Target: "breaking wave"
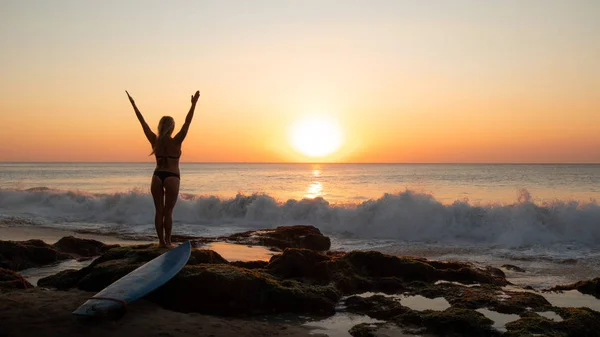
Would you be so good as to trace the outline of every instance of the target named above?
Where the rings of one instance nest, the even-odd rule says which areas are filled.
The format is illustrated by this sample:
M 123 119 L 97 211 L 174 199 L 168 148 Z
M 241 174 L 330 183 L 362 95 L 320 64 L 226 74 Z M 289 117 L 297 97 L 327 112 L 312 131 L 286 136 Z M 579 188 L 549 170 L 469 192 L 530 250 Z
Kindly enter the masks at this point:
M 351 205 L 332 205 L 322 198 L 280 201 L 266 194 L 237 195 L 227 199 L 210 196 L 182 195 L 176 206 L 174 221 L 189 234 L 203 234 L 208 229 L 226 226 L 249 228 L 265 228 L 291 224 L 312 224 L 328 234 L 336 234 L 363 239 L 392 239 L 409 241 L 482 243 L 509 246 L 543 245 L 564 242 L 578 242 L 593 246 L 600 245 L 600 205 L 595 201 L 558 200 L 539 204 L 533 202 L 528 192 L 523 189 L 519 198 L 512 204 L 472 204 L 464 200 L 457 200 L 450 204 L 441 204 L 433 195 L 407 190 L 396 194 L 385 194 L 378 198 Z M 42 187 L 26 190 L 0 190 L 0 211 L 4 219 L 2 223 L 15 225 L 32 223 L 70 228 L 90 229 L 95 228 L 124 233 L 152 233 L 154 217 L 152 196 L 136 189 L 126 193 L 104 194 L 93 194 L 59 191 Z

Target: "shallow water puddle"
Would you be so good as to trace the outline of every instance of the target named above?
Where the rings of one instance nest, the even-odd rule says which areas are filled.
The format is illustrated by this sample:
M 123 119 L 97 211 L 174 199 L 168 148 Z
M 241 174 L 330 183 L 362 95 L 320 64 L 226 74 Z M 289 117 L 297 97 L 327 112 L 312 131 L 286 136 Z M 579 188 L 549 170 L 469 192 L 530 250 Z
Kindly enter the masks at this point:
M 435 282 L 435 285 L 444 284 L 452 284 L 461 286 L 466 287 L 477 287 L 481 285 L 480 283 L 466 284 L 460 283 L 460 282 L 441 280 L 439 280 Z
M 269 261 L 272 256 L 278 253 L 273 252 L 262 246 L 251 246 L 221 242 L 212 242 L 202 246 L 202 248 L 210 249 L 215 251 L 228 261 L 255 261 L 259 260 L 264 261 Z
M 549 311 L 545 312 L 537 312 L 539 315 L 547 318 L 556 322 L 560 322 L 564 320 L 559 316 L 559 315 L 552 311 Z
M 451 306 L 445 298 L 441 297 L 436 298 L 432 299 L 421 296 L 422 295 L 406 296 L 403 295 L 399 298 L 402 305 L 414 310 L 421 311 L 426 310 L 430 310 L 443 311 Z
M 587 307 L 593 310 L 600 311 L 600 300 L 590 295 L 580 293 L 578 290 L 569 290 L 561 293 L 557 292 L 546 292 L 548 293 L 541 292 L 540 294 L 548 300 L 553 306 L 562 307 Z
M 37 282 L 42 278 L 49 276 L 68 269 L 74 269 L 78 270 L 87 266 L 93 261 L 93 259 L 89 259 L 84 261 L 70 260 L 64 261 L 53 265 L 26 269 L 18 272 L 21 275 L 34 286 L 37 286 Z
M 510 322 L 518 320 L 520 317 L 519 315 L 509 314 L 504 314 L 500 313 L 484 308 L 480 308 L 475 310 L 481 313 L 494 322 L 493 327 L 498 330 L 504 332 L 506 331 L 506 324 Z
M 348 331 L 355 325 L 363 323 L 367 323 L 371 324 L 378 323 L 385 323 L 385 321 L 377 320 L 364 315 L 360 315 L 348 313 L 336 313 L 336 314 L 320 321 L 312 321 L 304 323 L 303 325 L 311 329 L 311 334 L 325 334 L 330 337 L 352 337 Z
M 369 297 L 375 295 L 379 295 L 391 298 L 400 301 L 401 304 L 413 310 L 421 311 L 426 310 L 430 310 L 443 311 L 451 306 L 445 298 L 441 297 L 436 298 L 432 299 L 424 297 L 420 295 L 387 294 L 383 293 L 370 292 L 366 292 L 356 295 L 363 297 Z

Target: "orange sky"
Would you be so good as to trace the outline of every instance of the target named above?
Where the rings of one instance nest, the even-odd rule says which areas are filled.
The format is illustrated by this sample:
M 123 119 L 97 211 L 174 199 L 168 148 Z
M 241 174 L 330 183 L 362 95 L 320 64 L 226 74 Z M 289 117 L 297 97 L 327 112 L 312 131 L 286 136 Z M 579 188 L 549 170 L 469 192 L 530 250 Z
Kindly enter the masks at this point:
M 97 2 L 63 1 L 51 5 L 41 1 L 4 1 L 0 6 L 0 73 L 0 161 L 151 161 L 150 149 L 123 90 L 128 90 L 153 129 L 162 115 L 172 115 L 180 127 L 188 109 L 190 96 L 196 90 L 202 91 L 194 119 L 184 146 L 183 162 L 283 162 L 296 161 L 391 162 L 600 162 L 600 40 L 599 1 L 507 1 L 497 2 L 465 1 L 399 1 L 293 2 L 265 1 L 248 2 Z M 338 152 L 320 159 L 301 155 L 290 146 L 289 131 L 295 121 L 307 115 L 323 115 L 335 118 L 342 126 L 345 142 Z

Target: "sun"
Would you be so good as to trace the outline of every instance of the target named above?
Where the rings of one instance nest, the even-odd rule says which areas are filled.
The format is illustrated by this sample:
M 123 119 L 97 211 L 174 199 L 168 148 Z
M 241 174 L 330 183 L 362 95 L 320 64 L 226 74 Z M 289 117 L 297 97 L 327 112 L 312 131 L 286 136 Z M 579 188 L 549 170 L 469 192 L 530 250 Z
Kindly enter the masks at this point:
M 290 135 L 291 141 L 291 145 L 298 151 L 309 157 L 322 157 L 330 154 L 336 151 L 342 145 L 343 139 L 341 129 L 336 121 L 330 118 L 322 117 L 315 117 L 311 118 L 306 118 L 295 122 L 292 127 Z

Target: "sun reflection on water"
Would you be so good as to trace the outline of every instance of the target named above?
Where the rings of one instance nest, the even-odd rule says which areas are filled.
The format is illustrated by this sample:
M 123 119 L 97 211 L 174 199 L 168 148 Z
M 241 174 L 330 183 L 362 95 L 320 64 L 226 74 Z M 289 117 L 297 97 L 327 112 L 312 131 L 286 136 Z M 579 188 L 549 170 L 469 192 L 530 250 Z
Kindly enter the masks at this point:
M 306 193 L 304 194 L 304 198 L 312 199 L 325 196 L 323 184 L 319 181 L 315 179 L 321 177 L 321 165 L 313 165 L 310 172 L 311 176 L 316 180 L 311 182 L 306 189 Z
M 307 188 L 307 192 L 304 196 L 304 197 L 309 198 L 314 198 L 319 197 L 324 195 L 323 190 L 323 185 L 319 182 L 318 181 L 310 184 Z

